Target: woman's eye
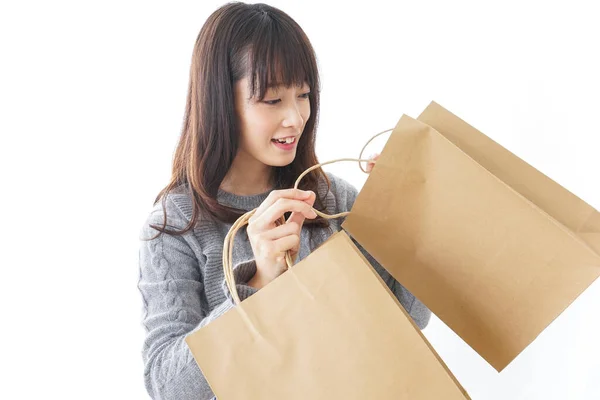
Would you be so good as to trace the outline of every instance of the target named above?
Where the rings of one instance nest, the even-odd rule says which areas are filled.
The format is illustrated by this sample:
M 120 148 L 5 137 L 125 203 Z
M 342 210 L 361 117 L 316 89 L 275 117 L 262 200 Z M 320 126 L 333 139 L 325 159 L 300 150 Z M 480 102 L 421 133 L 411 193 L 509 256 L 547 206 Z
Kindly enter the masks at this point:
M 272 100 L 264 100 L 263 102 L 266 104 L 270 105 L 274 105 L 281 102 L 281 99 L 276 99 Z M 299 97 L 303 99 L 308 99 L 310 94 L 310 92 L 306 92 L 308 93 L 301 94 Z
M 263 102 L 270 105 L 274 105 L 281 101 L 280 99 L 276 99 L 274 100 L 266 100 Z

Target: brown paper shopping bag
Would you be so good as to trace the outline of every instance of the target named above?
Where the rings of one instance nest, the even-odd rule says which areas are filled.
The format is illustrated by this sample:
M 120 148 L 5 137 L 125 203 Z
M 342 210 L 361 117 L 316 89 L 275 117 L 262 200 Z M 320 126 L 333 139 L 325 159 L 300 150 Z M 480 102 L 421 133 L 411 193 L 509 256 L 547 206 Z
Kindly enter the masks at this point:
M 185 338 L 200 368 L 219 400 L 233 400 L 362 399 L 467 399 L 467 395 L 428 343 L 410 317 L 344 231 L 335 234 L 310 255 L 259 291 L 217 319 Z
M 600 275 L 600 215 L 596 210 L 489 138 L 433 102 L 417 120 L 403 116 L 392 133 L 343 226 L 348 232 L 398 280 L 497 370 L 503 369 Z

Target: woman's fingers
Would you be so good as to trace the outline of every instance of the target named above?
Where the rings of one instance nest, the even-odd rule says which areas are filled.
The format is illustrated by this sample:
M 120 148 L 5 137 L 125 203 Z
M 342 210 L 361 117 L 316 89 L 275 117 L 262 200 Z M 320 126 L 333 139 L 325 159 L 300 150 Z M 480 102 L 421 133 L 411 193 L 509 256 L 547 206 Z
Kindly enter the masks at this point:
M 292 212 L 288 220 L 288 224 L 292 222 L 297 223 L 301 228 L 303 224 L 306 217 L 303 213 L 293 212 Z M 311 194 L 309 198 L 303 201 L 306 203 L 311 207 L 313 206 L 316 198 L 316 196 L 314 192 L 310 192 Z
M 289 222 L 284 224 L 283 224 L 263 233 L 263 238 L 270 240 L 276 240 L 281 238 L 287 236 L 294 234 L 299 234 L 301 227 L 298 223 L 294 222 Z
M 276 221 L 287 212 L 294 212 L 302 214 L 304 218 L 316 218 L 317 214 L 313 211 L 311 206 L 305 202 L 297 200 L 293 200 L 284 198 L 279 198 L 275 203 L 261 214 L 261 215 L 250 222 L 256 230 L 266 230 Z
M 285 251 L 291 250 L 298 247 L 300 243 L 300 239 L 299 235 L 292 234 L 273 241 L 273 245 L 274 251 L 281 255 L 285 256 Z
M 370 173 L 372 170 L 376 162 L 380 155 L 381 154 L 377 153 L 375 154 L 370 156 L 369 159 L 370 161 L 367 162 L 366 171 L 368 173 Z
M 258 218 L 267 210 L 271 207 L 278 201 L 281 199 L 289 199 L 302 201 L 308 199 L 312 195 L 310 191 L 305 191 L 297 189 L 287 189 L 283 190 L 275 190 L 271 192 L 268 196 L 256 210 L 254 214 L 249 221 L 250 222 Z

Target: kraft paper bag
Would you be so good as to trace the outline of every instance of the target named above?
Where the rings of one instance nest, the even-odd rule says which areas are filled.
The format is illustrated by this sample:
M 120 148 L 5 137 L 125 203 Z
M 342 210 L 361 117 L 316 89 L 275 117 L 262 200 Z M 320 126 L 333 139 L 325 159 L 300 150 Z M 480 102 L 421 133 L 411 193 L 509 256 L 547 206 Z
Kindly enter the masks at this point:
M 310 255 L 253 295 L 214 321 L 187 337 L 186 341 L 197 363 L 219 400 L 361 399 L 411 399 L 465 399 L 469 397 L 428 343 L 410 317 L 349 237 L 342 231 L 333 235 Z
M 404 115 L 393 131 L 343 226 L 393 276 L 497 370 L 501 371 L 520 353 L 590 285 L 600 274 L 600 214 L 592 207 L 483 134 L 437 104 L 433 102 L 417 120 Z

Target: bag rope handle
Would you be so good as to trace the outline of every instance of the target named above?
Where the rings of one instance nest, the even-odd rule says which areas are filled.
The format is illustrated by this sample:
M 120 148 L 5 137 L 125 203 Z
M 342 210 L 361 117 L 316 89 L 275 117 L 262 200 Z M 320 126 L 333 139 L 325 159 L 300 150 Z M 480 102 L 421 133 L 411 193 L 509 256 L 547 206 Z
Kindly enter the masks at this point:
M 232 264 L 233 243 L 236 234 L 244 225 L 248 224 L 249 220 L 256 211 L 256 209 L 253 209 L 238 218 L 231 227 L 224 240 L 223 253 L 223 269 L 226 283 L 236 305 L 240 305 L 241 301 L 236 287 Z M 363 152 L 372 140 L 385 133 L 392 131 L 394 129 L 388 129 L 377 134 L 370 138 L 368 142 L 363 147 L 358 158 L 342 158 L 317 164 L 304 171 L 297 179 L 293 188 L 298 190 L 298 186 L 304 176 L 313 170 L 329 164 L 344 161 L 352 161 L 359 162 L 359 166 L 364 173 L 368 173 L 362 166 L 362 162 L 374 161 L 367 159 L 362 159 Z M 319 216 L 326 219 L 333 219 L 346 216 L 351 213 L 348 211 L 331 215 L 323 213 L 311 207 L 312 210 Z M 288 249 L 285 255 L 286 264 L 288 269 L 292 268 L 294 261 Z M 282 223 L 287 223 L 283 215 L 279 221 Z

